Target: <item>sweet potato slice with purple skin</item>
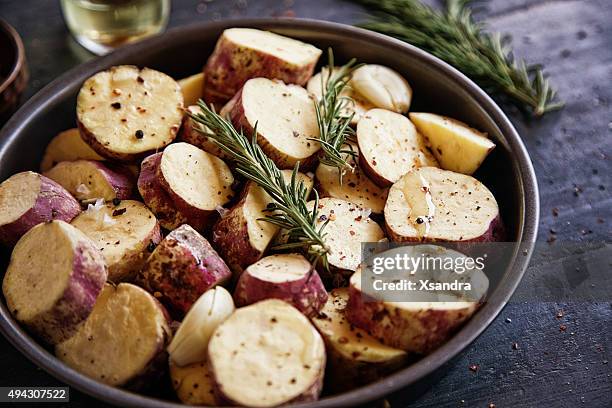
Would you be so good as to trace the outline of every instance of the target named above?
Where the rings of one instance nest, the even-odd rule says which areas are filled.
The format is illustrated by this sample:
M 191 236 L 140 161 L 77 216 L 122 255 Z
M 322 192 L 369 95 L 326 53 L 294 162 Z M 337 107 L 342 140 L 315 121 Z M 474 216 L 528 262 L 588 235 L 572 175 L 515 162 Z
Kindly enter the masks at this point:
M 73 220 L 71 224 L 90 237 L 103 254 L 108 268 L 108 280 L 117 283 L 121 281 L 131 281 L 142 268 L 154 247 L 160 242 L 162 238 L 159 225 L 155 217 L 147 207 L 140 202 L 132 200 L 124 200 L 119 203 L 109 203 L 100 206 L 92 205 Z
M 305 316 L 289 304 L 277 299 L 269 299 L 238 309 L 215 330 L 208 347 L 208 363 L 215 382 L 215 395 L 219 402 L 229 405 L 264 407 L 272 407 L 294 402 L 317 400 L 322 388 L 326 357 L 324 344 L 320 335 Z
M 231 200 L 234 194 L 232 188 L 234 178 L 228 166 L 219 158 L 192 145 L 180 142 L 168 146 L 162 154 L 157 173 L 160 184 L 170 197 L 175 207 L 194 229 L 201 231 L 215 220 L 218 214 L 217 209 Z
M 325 342 L 328 357 L 326 383 L 332 390 L 339 392 L 347 390 L 376 381 L 402 367 L 408 361 L 408 354 L 401 350 L 384 345 L 365 331 L 354 326 L 347 321 L 345 314 L 346 307 L 348 300 L 348 288 L 336 288 L 330 294 L 328 300 L 321 312 L 312 318 L 312 322 L 321 334 Z
M 357 124 L 357 137 L 359 152 L 359 165 L 373 182 L 382 187 L 389 187 L 410 170 L 418 167 L 429 166 L 437 167 L 438 163 L 428 148 L 426 139 L 419 133 L 409 119 L 400 114 L 382 109 L 370 109 Z
M 423 167 L 412 170 L 395 183 L 390 189 L 384 212 L 387 232 L 391 240 L 397 242 L 484 242 L 499 241 L 503 236 L 503 227 L 499 213 L 499 208 L 494 196 L 484 185 L 471 176 L 431 167 Z
M 126 167 L 119 165 L 108 164 L 96 161 L 88 160 L 78 160 L 76 161 L 68 161 L 59 163 L 45 173 L 46 176 L 60 184 L 76 198 L 81 201 L 101 198 L 106 201 L 110 201 L 114 199 L 127 199 L 132 197 L 134 193 L 135 182 L 135 178 L 132 172 Z
M 81 212 L 81 207 L 71 194 L 53 180 L 34 172 L 26 171 L 14 175 L 0 184 L 0 242 L 5 245 L 12 246 L 29 230 L 37 224 L 53 220 L 60 220 L 69 222 Z
M 278 227 L 260 219 L 269 214 L 264 210 L 273 200 L 263 189 L 252 182 L 247 182 L 239 201 L 225 213 L 213 226 L 213 244 L 234 273 L 237 278 L 246 267 L 254 263 L 261 258 L 278 232 Z M 313 181 L 307 176 L 298 172 L 297 182 L 302 181 L 308 192 L 312 189 Z M 282 174 L 286 181 L 290 183 L 292 171 L 283 169 Z
M 39 224 L 24 235 L 14 248 L 3 282 L 3 292 L 8 309 L 15 318 L 32 332 L 50 344 L 56 344 L 73 336 L 92 311 L 97 297 L 106 281 L 107 273 L 103 257 L 90 239 L 77 229 L 62 221 L 52 221 Z
M 305 85 L 311 76 L 322 51 L 313 46 L 300 41 L 269 32 L 247 28 L 232 28 L 224 31 L 218 41 L 203 70 L 204 74 L 203 96 L 207 103 L 223 104 L 229 100 L 243 85 L 248 79 L 260 77 L 281 80 L 287 83 Z
M 137 389 L 154 384 L 167 368 L 167 354 L 165 349 L 172 336 L 167 313 L 163 307 L 155 298 L 140 287 L 127 283 L 122 283 L 116 286 L 107 283 L 101 292 L 89 317 L 74 336 L 55 346 L 55 352 L 58 358 L 72 368 L 87 376 L 109 385 Z
M 307 259 L 298 254 L 278 254 L 265 257 L 248 267 L 240 276 L 234 292 L 234 299 L 238 307 L 252 304 L 265 299 L 279 299 L 291 304 L 307 316 L 314 316 L 324 305 L 328 297 L 324 286 L 317 272 Z
M 211 246 L 205 238 L 188 225 L 183 225 L 170 233 L 155 249 L 151 254 L 138 277 L 137 281 L 146 289 L 153 294 L 175 314 L 181 316 L 185 314 L 196 300 L 207 290 L 215 286 L 227 282 L 231 276 L 231 272 L 223 260 Z
M 139 192 L 144 202 L 153 212 L 157 218 L 161 226 L 169 230 L 174 229 L 187 222 L 187 218 L 176 209 L 171 197 L 164 189 L 161 184 L 158 177 L 158 170 L 161 159 L 162 153 L 160 152 L 147 157 L 142 162 L 137 184 Z
M 320 148 L 320 143 L 315 140 L 319 138 L 319 131 L 314 104 L 314 97 L 303 88 L 296 85 L 287 85 L 280 81 L 263 78 L 255 78 L 246 82 L 239 92 L 235 102 L 229 115 L 234 126 L 238 129 L 242 129 L 243 133 L 250 136 L 257 128 L 257 141 L 266 155 L 281 169 L 293 169 L 299 161 L 301 171 L 313 168 L 317 161 Z
M 346 309 L 346 317 L 350 323 L 366 331 L 385 345 L 414 353 L 425 354 L 440 346 L 468 319 L 476 312 L 488 289 L 489 281 L 482 269 L 477 266 L 458 273 L 453 269 L 420 267 L 405 274 L 415 278 L 408 278 L 420 288 L 422 280 L 438 283 L 457 281 L 470 284 L 470 288 L 463 287 L 458 290 L 437 289 L 406 291 L 400 300 L 396 296 L 389 300 L 383 296 L 389 295 L 392 289 L 386 289 L 382 284 L 363 287 L 363 282 L 372 279 L 373 271 L 360 269 L 350 278 L 349 291 L 349 299 Z M 446 261 L 453 258 L 467 258 L 462 253 L 434 245 L 419 245 L 413 246 L 398 247 L 376 255 L 386 259 L 391 259 L 397 255 L 407 255 L 412 258 L 424 257 L 433 258 L 438 257 Z M 392 275 L 398 277 L 395 282 L 403 280 L 399 275 Z

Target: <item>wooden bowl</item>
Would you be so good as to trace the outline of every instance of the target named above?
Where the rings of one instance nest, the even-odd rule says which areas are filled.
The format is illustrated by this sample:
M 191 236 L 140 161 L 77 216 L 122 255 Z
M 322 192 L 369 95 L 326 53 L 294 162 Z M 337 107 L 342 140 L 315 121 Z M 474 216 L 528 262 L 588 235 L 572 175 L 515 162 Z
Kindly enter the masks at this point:
M 74 127 L 76 96 L 83 82 L 94 73 L 114 65 L 131 64 L 158 69 L 176 78 L 181 78 L 199 71 L 223 30 L 230 27 L 250 27 L 273 31 L 311 43 L 323 49 L 332 46 L 339 63 L 355 57 L 362 62 L 374 62 L 392 67 L 408 79 L 415 93 L 414 109 L 444 114 L 460 119 L 488 133 L 497 145 L 476 176 L 495 194 L 507 229 L 508 246 L 512 251 L 506 265 L 501 265 L 490 285 L 488 301 L 451 339 L 435 351 L 395 373 L 376 382 L 342 394 L 327 396 L 316 402 L 298 404 L 300 408 L 325 408 L 361 405 L 401 389 L 405 395 L 417 395 L 443 372 L 443 368 L 481 333 L 501 311 L 517 286 L 527 267 L 537 232 L 539 216 L 539 200 L 536 176 L 526 149 L 510 121 L 488 95 L 460 72 L 433 56 L 410 45 L 383 35 L 337 23 L 297 19 L 239 19 L 181 27 L 126 47 L 72 69 L 48 85 L 30 100 L 13 116 L 0 133 L 0 181 L 19 171 L 37 169 L 47 143 L 59 131 Z M 21 352 L 37 365 L 69 385 L 111 404 L 130 407 L 179 408 L 185 407 L 161 395 L 144 395 L 106 385 L 75 371 L 58 360 L 50 349 L 42 346 L 13 319 L 0 295 L 0 331 Z M 0 279 L 7 262 L 9 253 L 0 253 Z
M 24 47 L 21 38 L 14 28 L 0 18 L 0 124 L 4 123 L 8 118 L 16 109 L 20 101 L 21 96 L 26 87 L 28 78 L 28 73 Z

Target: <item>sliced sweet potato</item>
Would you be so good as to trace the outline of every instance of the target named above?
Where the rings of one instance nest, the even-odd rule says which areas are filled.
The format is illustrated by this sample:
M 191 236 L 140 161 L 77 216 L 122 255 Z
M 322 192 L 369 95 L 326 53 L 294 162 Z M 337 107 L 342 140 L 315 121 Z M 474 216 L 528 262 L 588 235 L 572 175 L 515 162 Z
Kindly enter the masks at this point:
M 369 217 L 369 211 L 347 201 L 333 198 L 324 198 L 319 200 L 318 212 L 319 216 L 316 222 L 317 229 L 323 223 L 328 222 L 326 227 L 324 240 L 330 251 L 327 256 L 330 266 L 343 275 L 348 272 L 355 271 L 362 260 L 361 242 L 377 242 L 386 237 L 379 225 Z M 308 208 L 312 208 L 314 201 L 308 202 Z
M 69 222 L 81 212 L 80 204 L 60 185 L 54 181 L 35 172 L 28 171 L 15 174 L 0 184 L 0 242 L 5 245 L 12 246 L 29 230 L 37 224 L 55 219 Z
M 382 215 L 388 192 L 388 189 L 379 187 L 366 176 L 358 164 L 353 158 L 353 156 L 347 155 L 347 162 L 353 166 L 353 171 L 346 171 L 342 177 L 342 183 L 340 183 L 339 170 L 335 167 L 323 164 L 319 164 L 315 173 L 317 185 L 317 191 L 321 197 L 329 197 L 341 199 L 358 205 L 363 208 L 369 208 L 374 213 Z M 356 145 L 351 145 L 353 152 L 358 155 L 359 151 Z M 344 150 L 349 150 L 348 146 Z
M 363 279 L 373 276 L 372 271 L 366 276 L 361 268 L 350 278 L 349 300 L 346 310 L 346 317 L 350 323 L 364 330 L 388 346 L 416 353 L 428 353 L 442 344 L 478 309 L 480 300 L 484 297 L 488 288 L 488 279 L 482 270 L 476 267 L 458 274 L 453 270 L 420 267 L 412 274 L 409 272 L 404 276 L 415 283 L 415 288 L 419 288 L 421 284 L 418 280 L 426 280 L 432 283 L 449 283 L 453 280 L 470 283 L 471 287 L 467 290 L 433 292 L 409 290 L 401 292 L 405 301 L 387 301 L 378 293 L 370 292 L 363 287 Z M 466 258 L 462 253 L 434 245 L 418 245 L 398 247 L 376 255 L 388 258 L 406 254 L 412 258 L 425 256 L 429 258 L 440 257 L 446 260 L 453 258 Z M 404 280 L 398 276 L 396 281 Z
M 168 323 L 167 315 L 161 304 L 151 295 L 137 286 L 127 283 L 122 283 L 116 286 L 107 283 L 99 296 L 89 317 L 74 336 L 55 346 L 55 353 L 60 360 L 81 373 L 106 384 L 136 389 L 151 386 L 167 370 L 167 355 L 165 348 L 171 338 L 171 330 Z
M 217 403 L 214 394 L 214 386 L 212 377 L 207 366 L 207 361 L 193 363 L 182 367 L 177 365 L 170 361 L 169 370 L 173 388 L 179 400 L 183 403 L 189 405 L 194 405 L 215 406 Z
M 186 106 L 195 105 L 198 100 L 202 98 L 202 93 L 204 81 L 203 73 L 199 73 L 182 79 L 178 81 L 183 97 L 184 105 Z
M 78 230 L 63 221 L 52 221 L 39 224 L 27 232 L 19 241 L 13 250 L 3 282 L 3 292 L 8 310 L 21 323 L 34 333 L 50 344 L 55 344 L 65 340 L 74 335 L 93 309 L 97 297 L 106 281 L 107 273 L 103 257 L 91 240 Z
M 390 239 L 397 242 L 408 241 L 444 241 L 448 242 L 463 241 L 500 241 L 501 225 L 498 205 L 492 193 L 481 183 L 473 177 L 432 167 L 423 167 L 412 170 L 391 187 L 384 212 L 387 231 Z
M 260 259 L 278 232 L 278 227 L 260 219 L 269 214 L 264 210 L 273 200 L 264 190 L 252 182 L 248 182 L 245 187 L 240 200 L 213 226 L 213 243 L 232 270 L 237 276 L 248 266 Z M 299 172 L 297 180 L 303 182 L 309 192 L 312 188 L 313 183 L 311 178 Z M 282 170 L 286 183 L 290 182 L 292 172 L 288 170 Z
M 371 109 L 359 122 L 357 128 L 357 138 L 360 155 L 360 166 L 374 182 L 383 187 L 388 187 L 413 168 L 425 166 L 437 166 L 437 162 L 428 150 L 425 139 L 417 132 L 415 127 L 405 116 L 389 111 L 381 109 Z
M 72 225 L 80 230 L 92 240 L 103 254 L 108 268 L 108 280 L 115 282 L 132 280 L 144 265 L 153 247 L 160 242 L 162 238 L 159 225 L 155 217 L 145 205 L 137 201 L 129 200 L 124 200 L 116 205 L 112 203 L 104 205 L 92 205 L 73 220 Z
M 482 163 L 490 152 L 495 148 L 495 144 L 489 139 L 486 134 L 470 127 L 462 122 L 446 117 L 429 113 L 410 113 L 410 118 L 417 128 L 428 140 L 432 148 L 433 153 L 440 164 L 441 168 L 469 175 L 473 174 Z
M 133 196 L 135 184 L 133 174 L 130 170 L 123 166 L 112 165 L 90 160 L 78 160 L 74 161 L 61 162 L 56 165 L 45 173 L 46 176 L 60 184 L 76 198 L 79 200 L 88 200 L 101 198 L 106 201 L 110 201 L 114 199 L 127 199 Z
M 407 361 L 408 356 L 405 351 L 387 346 L 380 342 L 363 330 L 355 327 L 348 322 L 345 316 L 345 311 L 348 300 L 348 288 L 338 288 L 333 290 L 321 312 L 312 318 L 312 322 L 322 335 L 326 345 L 328 359 L 327 368 L 327 382 L 333 391 L 343 391 L 373 382 L 398 369 Z
M 270 32 L 247 28 L 231 28 L 225 30 L 217 42 L 215 49 L 204 67 L 204 74 L 205 78 L 203 90 L 204 98 L 208 103 L 224 103 L 232 97 L 243 85 L 248 79 L 260 77 L 280 80 L 304 86 L 312 74 L 315 66 L 321 54 L 321 50 L 306 43 Z
M 172 311 L 182 316 L 188 311 L 196 300 L 207 290 L 228 280 L 231 276 L 231 272 L 223 260 L 210 245 L 207 240 L 191 227 L 186 224 L 176 229 L 166 236 L 151 254 L 138 277 L 138 282 L 151 293 L 155 294 L 158 299 Z
M 192 145 L 182 142 L 172 144 L 163 152 L 150 156 L 143 160 L 141 172 L 138 183 L 138 189 L 144 201 L 154 212 L 164 228 L 173 229 L 182 224 L 187 223 L 197 230 L 201 230 L 217 217 L 216 209 L 229 201 L 233 197 L 232 185 L 234 178 L 228 166 L 220 159 Z
M 198 129 L 202 129 L 201 125 L 196 122 L 187 114 L 186 114 L 184 119 L 182 128 L 180 134 L 180 139 L 185 142 L 193 145 L 224 160 L 228 158 L 226 154 L 216 145 L 214 141 L 197 130 Z M 193 114 L 201 112 L 201 109 L 196 105 L 192 105 L 187 108 L 187 112 Z M 220 112 L 220 114 L 224 114 Z
M 85 81 L 80 90 L 77 101 L 77 121 L 81 136 L 97 153 L 106 158 L 129 162 L 143 157 L 164 147 L 174 140 L 182 121 L 183 97 L 180 86 L 170 77 L 160 72 L 146 68 L 140 69 L 134 66 L 116 66 L 96 74 Z
M 77 128 L 74 128 L 61 132 L 52 139 L 47 146 L 42 160 L 40 166 L 40 171 L 45 172 L 60 162 L 66 161 L 85 160 L 90 160 L 103 161 L 105 159 L 94 151 L 90 146 L 83 141 Z
M 292 169 L 298 161 L 302 170 L 311 168 L 317 160 L 316 152 L 320 150 L 320 143 L 315 140 L 319 137 L 319 132 L 313 98 L 304 88 L 296 85 L 287 85 L 280 81 L 263 78 L 253 78 L 244 84 L 229 115 L 235 127 L 250 136 L 257 128 L 257 141 L 268 157 L 274 161 L 280 169 Z
M 268 256 L 251 265 L 241 274 L 234 292 L 234 298 L 238 307 L 252 304 L 265 299 L 279 299 L 291 304 L 307 316 L 313 316 L 323 307 L 327 299 L 327 293 L 318 273 L 306 258 L 298 254 L 279 254 Z
M 215 394 L 220 402 L 250 407 L 272 407 L 292 402 L 316 400 L 321 392 L 325 365 L 325 347 L 320 335 L 304 315 L 288 303 L 275 299 L 270 299 L 239 309 L 216 329 L 209 344 L 208 360 L 215 384 Z

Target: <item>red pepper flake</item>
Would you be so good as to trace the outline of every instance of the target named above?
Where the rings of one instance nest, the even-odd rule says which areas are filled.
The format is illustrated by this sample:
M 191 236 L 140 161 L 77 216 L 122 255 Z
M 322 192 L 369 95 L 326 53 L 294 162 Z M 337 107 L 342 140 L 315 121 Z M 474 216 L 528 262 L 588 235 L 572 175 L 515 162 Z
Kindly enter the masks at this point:
M 560 332 L 565 332 L 567 330 L 567 326 L 563 324 L 562 323 L 559 327 Z
M 363 217 L 364 216 L 360 215 L 359 216 L 354 219 L 354 220 L 358 222 L 362 221 Z
M 469 370 L 475 373 L 479 370 L 479 366 L 475 364 L 473 364 L 469 366 Z
M 349 341 L 347 337 L 340 337 L 338 340 L 338 342 L 341 344 L 345 344 L 349 342 L 347 341 Z
M 349 230 L 350 235 L 353 236 L 355 235 L 355 232 L 351 230 Z
M 559 319 L 563 317 L 564 315 L 564 314 L 563 310 L 559 310 L 557 313 L 556 318 Z
M 142 83 L 144 83 L 144 79 L 140 76 L 137 77 L 137 82 Z

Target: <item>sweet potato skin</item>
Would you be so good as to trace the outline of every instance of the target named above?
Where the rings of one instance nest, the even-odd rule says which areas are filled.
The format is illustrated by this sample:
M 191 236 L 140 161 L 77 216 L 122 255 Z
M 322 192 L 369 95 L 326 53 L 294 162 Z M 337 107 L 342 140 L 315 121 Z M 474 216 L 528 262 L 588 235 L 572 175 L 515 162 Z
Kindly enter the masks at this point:
M 181 130 L 179 134 L 179 140 L 191 144 L 201 149 L 222 159 L 228 159 L 228 157 L 211 139 L 197 131 L 196 128 L 200 127 L 188 114 L 189 112 L 196 113 L 200 111 L 199 106 L 189 106 L 186 110 L 186 114 L 184 118 Z
M 242 307 L 257 302 L 261 300 L 274 298 L 279 299 L 291 304 L 308 317 L 316 315 L 327 302 L 328 295 L 322 282 L 317 272 L 313 269 L 311 273 L 297 280 L 279 283 L 275 283 L 263 280 L 249 273 L 247 269 L 241 274 L 234 292 L 234 299 L 237 307 Z
M 243 210 L 246 199 L 246 194 L 244 194 L 240 201 L 235 205 L 222 217 L 213 225 L 213 244 L 232 271 L 236 280 L 239 277 L 245 268 L 259 260 L 264 254 L 252 246 L 250 242 L 247 220 Z
M 115 191 L 117 198 L 121 200 L 125 199 L 129 199 L 134 196 L 135 184 L 135 177 L 128 167 L 116 164 L 98 162 L 94 161 L 92 164 L 104 175 Z
M 481 236 L 459 241 L 452 241 L 444 240 L 428 237 L 409 237 L 396 233 L 385 221 L 385 230 L 391 241 L 396 242 L 457 242 L 457 249 L 460 250 L 462 245 L 469 245 L 470 243 L 487 242 L 499 242 L 505 240 L 505 228 L 500 215 L 498 214 L 490 223 L 488 229 Z
M 40 191 L 34 205 L 20 217 L 11 223 L 0 226 L 0 242 L 7 246 L 14 246 L 19 239 L 28 231 L 33 227 L 40 223 L 55 220 L 59 220 L 69 222 L 81 212 L 81 208 L 78 202 L 69 192 L 56 182 L 44 176 L 39 175 L 41 182 Z
M 140 174 L 137 185 L 144 202 L 152 211 L 156 216 L 161 226 L 170 230 L 177 228 L 178 226 L 187 222 L 187 218 L 176 210 L 171 197 L 164 189 L 158 179 L 158 171 L 161 161 L 162 152 L 147 157 L 142 161 Z
M 32 320 L 24 321 L 19 319 L 19 311 L 11 308 L 10 294 L 5 293 L 7 304 L 13 315 L 31 331 L 47 343 L 52 345 L 57 344 L 71 337 L 82 323 L 86 320 L 93 308 L 98 295 L 102 289 L 107 277 L 107 272 L 102 254 L 94 246 L 92 242 L 84 240 L 79 243 L 75 249 L 75 253 L 72 270 L 73 270 L 69 283 L 62 296 L 51 309 L 36 316 Z
M 369 298 L 351 285 L 349 289 L 349 299 L 346 310 L 346 316 L 349 322 L 365 330 L 384 344 L 407 351 L 422 354 L 430 352 L 446 341 L 454 331 L 470 317 L 478 307 L 478 303 L 472 303 L 471 307 L 453 310 L 406 310 Z
M 236 129 L 242 129 L 245 135 L 252 135 L 255 129 L 248 121 L 245 114 L 242 98 L 242 92 L 243 88 L 241 88 L 233 99 L 235 101 L 228 115 L 232 123 Z M 257 142 L 267 156 L 281 169 L 293 169 L 295 165 L 295 160 L 293 160 L 286 155 L 280 152 L 264 137 L 258 132 L 257 135 Z M 303 172 L 313 170 L 318 161 L 319 155 L 320 154 L 316 153 L 300 161 L 299 169 Z
M 242 86 L 250 78 L 263 77 L 271 79 L 279 79 L 286 83 L 291 83 L 303 86 L 312 75 L 317 61 L 315 60 L 305 66 L 295 66 L 272 55 L 246 48 L 242 48 L 228 40 L 226 36 L 222 35 L 216 45 L 203 70 L 204 74 L 203 98 L 207 103 L 222 104 L 228 101 Z
M 207 240 L 188 225 L 183 225 L 170 233 L 155 249 L 147 261 L 137 279 L 145 289 L 152 293 L 173 312 L 180 316 L 184 315 L 198 298 L 207 290 L 217 285 L 226 282 L 231 276 L 231 272 L 223 260 L 210 245 Z

